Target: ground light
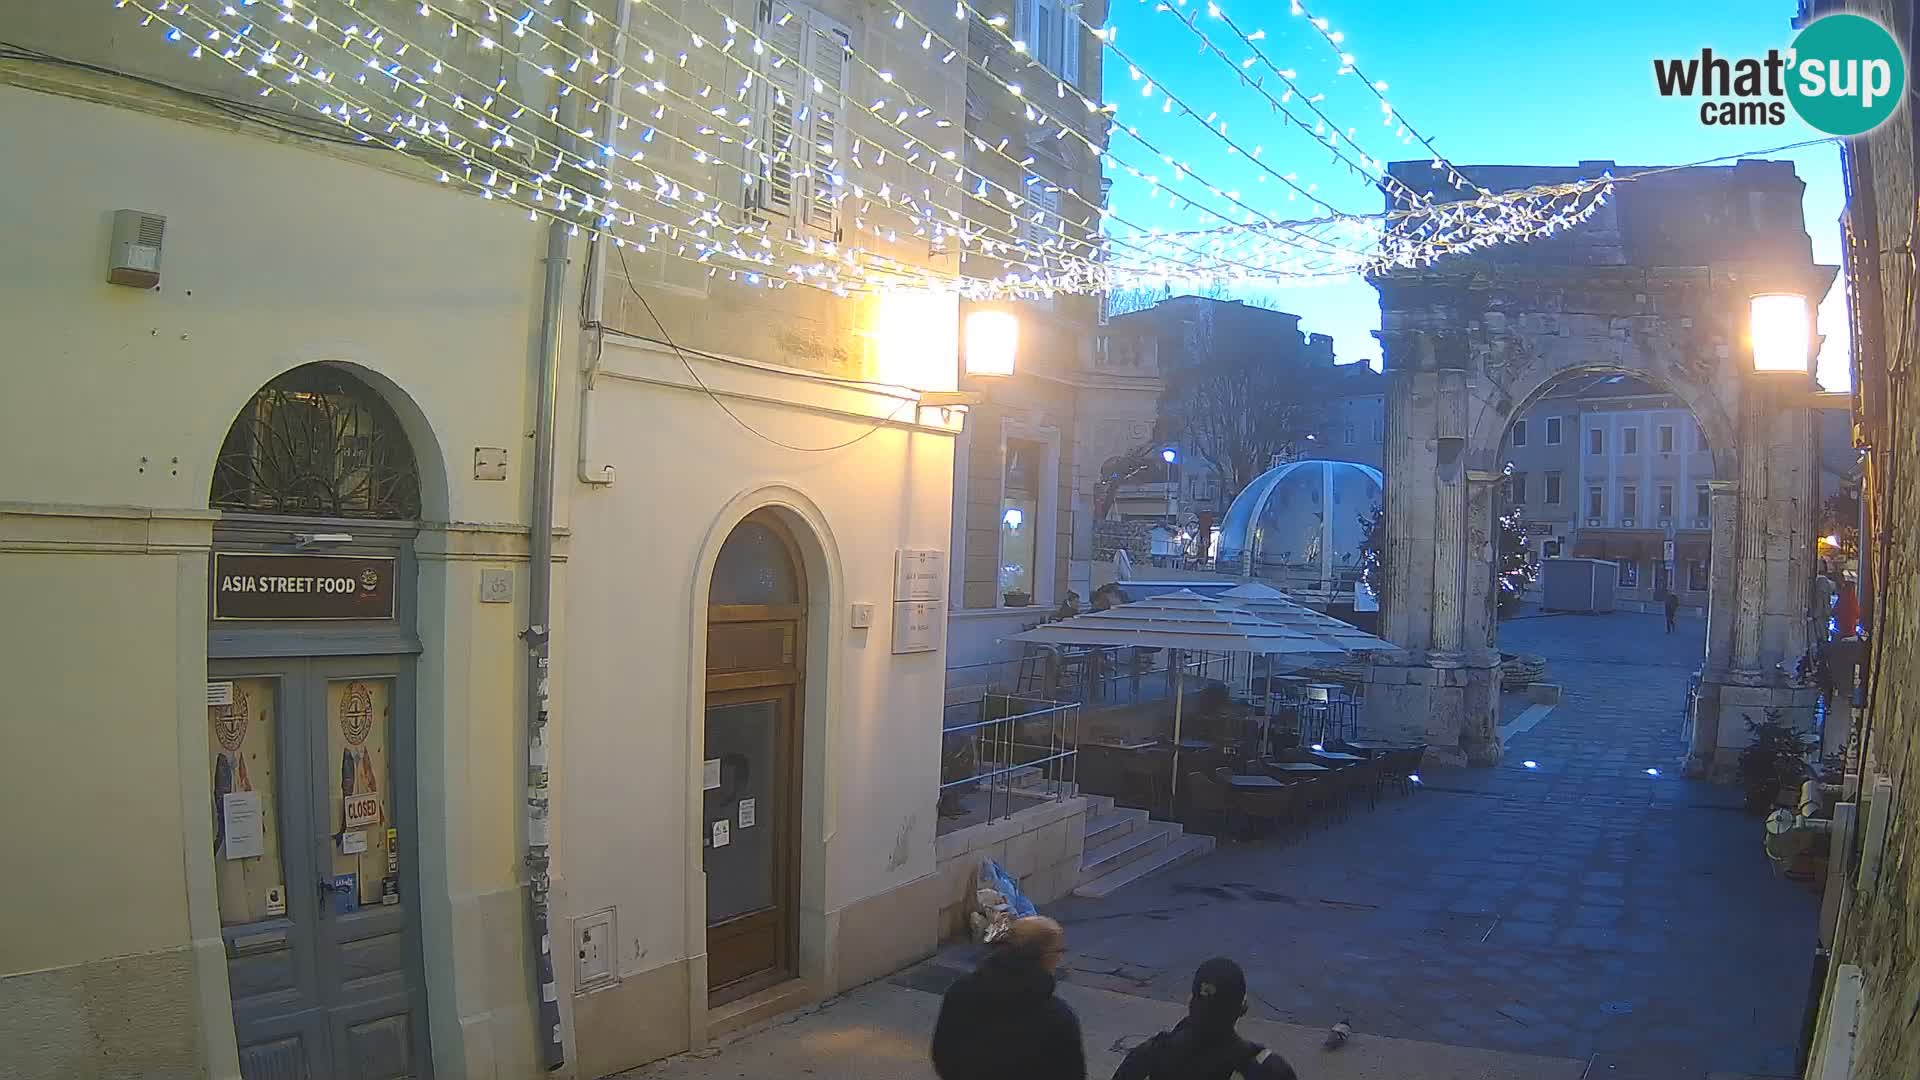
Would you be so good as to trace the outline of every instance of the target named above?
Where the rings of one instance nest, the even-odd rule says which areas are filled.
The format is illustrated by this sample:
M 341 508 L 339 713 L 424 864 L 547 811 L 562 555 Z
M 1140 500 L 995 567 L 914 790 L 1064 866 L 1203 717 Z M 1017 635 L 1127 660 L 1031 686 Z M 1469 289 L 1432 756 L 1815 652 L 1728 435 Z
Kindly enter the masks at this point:
M 1651 767 L 1644 769 L 1645 773 L 1651 777 L 1660 777 L 1660 770 L 1656 768 Z
M 1409 774 L 1407 778 L 1410 782 L 1417 785 L 1422 783 L 1421 777 L 1417 774 Z
M 1537 761 L 1531 760 L 1526 760 L 1521 763 L 1528 770 L 1537 769 L 1538 765 Z

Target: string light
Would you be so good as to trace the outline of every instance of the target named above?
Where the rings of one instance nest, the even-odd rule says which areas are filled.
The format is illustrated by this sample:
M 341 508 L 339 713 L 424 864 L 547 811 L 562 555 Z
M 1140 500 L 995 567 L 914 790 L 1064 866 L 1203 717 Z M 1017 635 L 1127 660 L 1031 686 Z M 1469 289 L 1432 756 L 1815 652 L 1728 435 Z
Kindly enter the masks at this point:
M 761 66 L 802 60 L 706 3 L 719 22 L 701 29 L 661 13 L 686 39 L 669 46 L 670 33 L 644 37 L 568 0 L 526 0 L 519 15 L 473 0 L 474 14 L 458 19 L 441 4 L 451 46 L 432 47 L 434 3 L 407 1 L 402 15 L 427 19 L 400 31 L 374 21 L 365 0 L 238 0 L 217 10 L 166 0 L 119 0 L 192 56 L 226 64 L 268 96 L 292 101 L 362 142 L 427 162 L 440 183 L 585 232 L 704 267 L 708 276 L 776 287 L 796 282 L 844 294 L 909 287 L 988 297 L 1103 291 L 1159 282 L 1273 284 L 1330 280 L 1557 231 L 1586 219 L 1603 200 L 1612 180 L 1371 215 L 1333 214 L 1303 221 L 1275 218 L 1200 177 L 1184 162 L 1157 154 L 1174 172 L 1169 181 L 1126 164 L 1072 118 L 1052 115 L 1034 86 L 1053 84 L 1053 100 L 1079 104 L 1099 126 L 1118 111 L 1079 94 L 1022 49 L 1011 54 L 1042 77 L 1013 83 L 970 56 L 966 67 L 1021 92 L 1034 137 L 1075 138 L 1112 167 L 1121 167 L 1220 227 L 1180 232 L 1141 227 L 1032 171 L 1033 160 L 978 138 L 857 50 L 843 56 L 878 80 L 886 95 L 867 108 L 851 97 L 838 112 L 854 169 L 844 169 L 837 140 L 813 161 L 844 234 L 830 238 L 768 220 L 740 204 L 775 164 L 796 170 L 792 124 L 782 148 L 767 144 L 772 125 L 754 106 L 767 81 Z M 533 106 L 509 79 L 476 75 L 451 49 L 490 53 L 508 47 L 553 92 L 553 104 Z M 868 29 L 904 33 L 907 46 L 943 67 L 962 54 L 930 25 L 902 8 Z M 897 259 L 901 234 L 926 240 L 930 256 L 958 242 L 960 269 Z M 641 50 L 637 62 L 620 66 L 563 17 L 577 9 L 579 24 Z M 1017 167 L 1018 184 L 1000 182 L 960 160 L 968 139 L 979 154 Z M 1239 221 L 1173 187 L 1189 180 L 1245 212 Z M 988 16 L 960 0 L 955 16 L 978 19 L 1012 46 L 1005 16 Z M 605 116 L 573 130 L 561 122 L 559 102 L 577 92 L 580 114 Z M 716 63 L 746 73 L 735 89 L 704 82 L 701 72 Z M 1089 208 L 1078 221 L 1031 197 L 1036 189 Z M 1179 104 L 1237 151 L 1227 124 Z M 607 83 L 631 89 L 645 105 L 622 110 Z M 925 183 L 896 188 L 881 178 L 890 156 L 895 176 L 916 175 Z M 969 259 L 998 263 L 999 273 L 969 273 Z M 1121 128 L 1152 153 L 1155 145 Z

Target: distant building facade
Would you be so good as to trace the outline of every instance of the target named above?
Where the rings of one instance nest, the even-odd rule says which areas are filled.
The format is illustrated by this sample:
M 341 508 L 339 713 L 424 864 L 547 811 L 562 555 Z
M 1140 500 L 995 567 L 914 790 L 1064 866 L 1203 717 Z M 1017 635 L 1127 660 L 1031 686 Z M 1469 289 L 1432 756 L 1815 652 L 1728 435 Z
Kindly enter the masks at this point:
M 1182 295 L 1146 309 L 1113 316 L 1097 353 L 1105 357 L 1114 378 L 1131 376 L 1141 381 L 1127 386 L 1133 408 L 1128 424 L 1107 426 L 1113 458 L 1136 449 L 1156 430 L 1168 433 L 1160 450 L 1173 450 L 1174 461 L 1157 460 L 1117 492 L 1109 517 L 1140 519 L 1175 517 L 1191 526 L 1216 524 L 1240 486 L 1279 460 L 1261 461 L 1236 483 L 1202 455 L 1194 440 L 1181 433 L 1181 410 L 1166 392 L 1168 386 L 1219 353 L 1247 349 L 1301 374 L 1293 389 L 1300 403 L 1320 409 L 1316 422 L 1285 457 L 1355 461 L 1379 468 L 1385 437 L 1383 378 L 1366 363 L 1338 364 L 1331 335 L 1301 332 L 1299 315 L 1250 305 L 1241 301 Z M 1139 391 L 1140 385 L 1152 385 L 1154 413 L 1145 415 Z

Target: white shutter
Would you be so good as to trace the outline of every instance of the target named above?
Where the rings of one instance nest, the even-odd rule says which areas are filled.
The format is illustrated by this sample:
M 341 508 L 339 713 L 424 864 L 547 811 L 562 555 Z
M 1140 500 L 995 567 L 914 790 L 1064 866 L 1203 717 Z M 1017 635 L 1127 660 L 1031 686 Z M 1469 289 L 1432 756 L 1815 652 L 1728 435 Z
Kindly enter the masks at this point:
M 1077 5 L 1066 0 L 1062 0 L 1060 39 L 1061 61 L 1058 73 L 1069 86 L 1077 88 L 1079 83 L 1082 38 L 1081 27 L 1077 17 Z
M 804 55 L 806 16 L 804 9 L 776 0 L 763 4 L 760 34 L 766 45 L 761 61 L 762 85 L 756 165 L 760 175 L 757 202 L 759 208 L 790 218 L 800 198 L 798 189 L 808 161 L 805 142 L 798 135 L 795 118 L 804 107 L 805 95 Z
M 803 224 L 830 239 L 838 239 L 838 208 L 847 128 L 843 114 L 848 95 L 851 44 L 849 30 L 816 12 L 810 12 L 806 40 L 806 112 L 797 124 L 807 139 L 808 165 Z

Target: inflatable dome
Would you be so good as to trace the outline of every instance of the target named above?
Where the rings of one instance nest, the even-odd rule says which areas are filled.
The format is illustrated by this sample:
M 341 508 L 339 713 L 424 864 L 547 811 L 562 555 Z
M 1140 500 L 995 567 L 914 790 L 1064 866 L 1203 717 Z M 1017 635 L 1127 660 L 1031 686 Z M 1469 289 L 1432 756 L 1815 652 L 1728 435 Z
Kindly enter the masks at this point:
M 1352 587 L 1361 574 L 1364 521 L 1384 501 L 1382 472 L 1360 463 L 1311 459 L 1281 465 L 1264 472 L 1238 494 L 1224 516 L 1220 530 L 1216 566 L 1222 573 L 1238 573 L 1265 580 L 1288 592 L 1325 601 L 1352 597 Z

